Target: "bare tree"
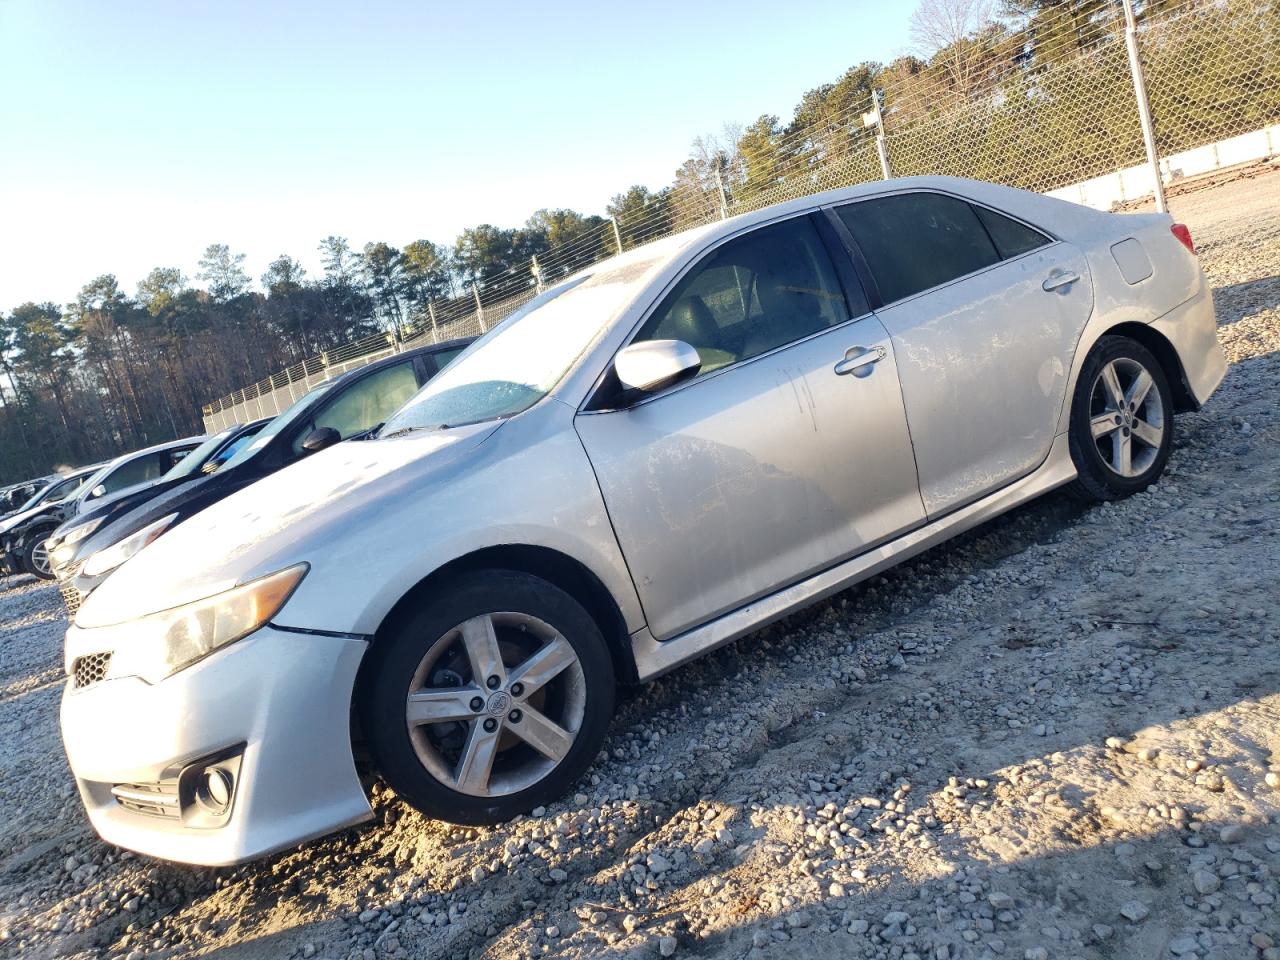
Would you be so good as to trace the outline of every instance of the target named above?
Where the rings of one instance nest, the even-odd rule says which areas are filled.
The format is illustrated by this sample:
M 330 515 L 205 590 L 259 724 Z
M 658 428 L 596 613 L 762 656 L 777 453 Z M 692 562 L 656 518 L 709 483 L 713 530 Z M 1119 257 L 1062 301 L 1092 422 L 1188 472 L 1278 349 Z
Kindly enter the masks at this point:
M 992 66 L 995 41 L 1004 33 L 997 20 L 998 0 L 920 0 L 910 19 L 910 35 L 918 56 L 943 70 L 958 98 L 969 99 L 983 89 Z

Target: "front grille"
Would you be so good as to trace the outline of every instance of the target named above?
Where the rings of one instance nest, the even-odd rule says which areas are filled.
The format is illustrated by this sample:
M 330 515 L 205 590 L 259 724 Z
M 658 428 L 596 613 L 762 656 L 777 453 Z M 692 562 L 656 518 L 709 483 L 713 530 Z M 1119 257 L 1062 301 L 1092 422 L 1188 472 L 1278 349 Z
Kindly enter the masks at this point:
M 58 586 L 63 600 L 68 612 L 68 618 L 73 620 L 82 602 L 83 597 L 79 590 L 68 580 L 60 580 Z
M 107 674 L 112 657 L 110 652 L 92 654 L 79 657 L 73 662 L 72 671 L 75 688 L 82 688 L 90 686 L 105 679 Z
M 181 819 L 178 780 L 174 778 L 155 783 L 133 784 L 117 784 L 113 786 L 111 792 L 119 805 L 133 812 L 168 819 Z

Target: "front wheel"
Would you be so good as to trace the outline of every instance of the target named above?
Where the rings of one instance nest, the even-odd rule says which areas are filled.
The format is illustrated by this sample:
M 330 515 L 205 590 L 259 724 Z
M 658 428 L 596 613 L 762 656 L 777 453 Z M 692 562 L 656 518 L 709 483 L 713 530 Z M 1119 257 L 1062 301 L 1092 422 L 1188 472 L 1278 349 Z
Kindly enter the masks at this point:
M 1087 500 L 1116 500 L 1144 490 L 1158 479 L 1165 467 L 1171 447 L 1174 429 L 1172 396 L 1167 377 L 1156 358 L 1138 342 L 1122 336 L 1105 336 L 1098 341 L 1083 365 L 1074 394 L 1070 418 L 1069 445 L 1078 476 L 1072 491 Z
M 613 710 L 615 680 L 610 657 L 597 624 L 576 600 L 550 583 L 526 574 L 502 570 L 466 574 L 440 586 L 433 600 L 404 620 L 371 650 L 358 693 L 362 729 L 378 771 L 400 797 L 429 817 L 462 824 L 496 824 L 558 798 L 579 778 L 601 748 Z
M 26 539 L 21 550 L 20 562 L 23 569 L 42 580 L 53 580 L 55 576 L 52 569 L 47 544 L 47 539 L 51 531 L 46 530 L 32 533 Z

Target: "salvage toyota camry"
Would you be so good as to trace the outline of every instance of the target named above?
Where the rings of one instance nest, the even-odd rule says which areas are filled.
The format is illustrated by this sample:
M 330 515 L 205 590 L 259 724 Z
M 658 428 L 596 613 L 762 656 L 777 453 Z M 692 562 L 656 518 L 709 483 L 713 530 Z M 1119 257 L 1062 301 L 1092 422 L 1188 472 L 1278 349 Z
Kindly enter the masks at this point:
M 479 341 L 393 415 L 375 439 L 341 444 L 267 478 L 201 513 L 133 557 L 88 598 L 67 635 L 62 727 L 71 768 L 93 825 L 107 841 L 162 858 L 204 864 L 236 863 L 370 818 L 362 759 L 408 803 L 432 817 L 468 824 L 497 822 L 559 797 L 591 763 L 607 733 L 617 681 L 645 681 L 1051 489 L 1070 483 L 1080 495 L 1104 501 L 1143 490 L 1160 476 L 1170 452 L 1175 414 L 1204 404 L 1225 373 L 1209 293 L 1187 230 L 1164 215 L 1110 215 L 1018 190 L 950 178 L 912 178 L 865 185 L 784 204 L 671 236 L 595 266 L 547 291 Z

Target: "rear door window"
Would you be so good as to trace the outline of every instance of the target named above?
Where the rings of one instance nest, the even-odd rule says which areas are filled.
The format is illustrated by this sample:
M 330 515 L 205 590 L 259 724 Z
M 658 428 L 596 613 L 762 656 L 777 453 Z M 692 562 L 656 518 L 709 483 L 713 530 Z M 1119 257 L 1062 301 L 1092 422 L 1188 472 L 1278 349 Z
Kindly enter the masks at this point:
M 856 240 L 869 267 L 884 303 L 892 303 L 997 263 L 1001 258 L 989 234 L 972 206 L 958 198 L 927 192 L 914 192 L 865 200 L 835 208 L 838 216 Z
M 194 447 L 185 447 L 162 451 L 159 455 L 165 473 L 174 466 L 175 466 L 187 457 L 192 451 Z
M 444 368 L 465 350 L 465 346 L 444 350 L 436 351 L 429 354 L 426 366 L 428 377 L 433 376 Z

